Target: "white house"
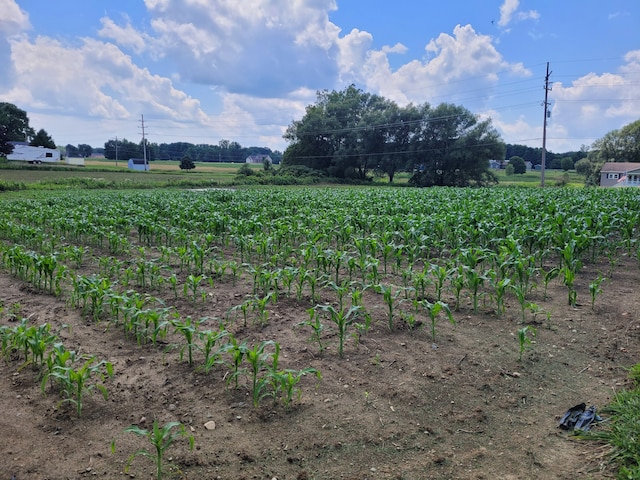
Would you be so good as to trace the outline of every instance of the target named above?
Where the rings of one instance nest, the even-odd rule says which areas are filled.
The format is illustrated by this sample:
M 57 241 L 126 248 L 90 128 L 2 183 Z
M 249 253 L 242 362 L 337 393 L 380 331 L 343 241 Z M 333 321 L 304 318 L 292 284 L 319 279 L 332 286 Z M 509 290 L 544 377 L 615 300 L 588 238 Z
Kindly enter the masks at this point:
M 266 154 L 256 154 L 254 155 L 249 155 L 244 162 L 249 163 L 257 164 L 266 162 L 267 161 L 272 164 L 273 162 L 270 156 Z
M 640 187 L 640 163 L 628 162 L 606 162 L 601 169 L 600 186 L 603 187 L 625 187 L 629 186 Z

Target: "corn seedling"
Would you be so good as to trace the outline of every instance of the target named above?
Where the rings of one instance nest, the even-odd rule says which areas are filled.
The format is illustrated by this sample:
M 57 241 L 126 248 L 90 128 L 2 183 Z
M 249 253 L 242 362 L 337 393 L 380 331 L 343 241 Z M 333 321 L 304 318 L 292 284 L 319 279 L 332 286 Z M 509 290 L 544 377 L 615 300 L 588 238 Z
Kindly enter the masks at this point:
M 330 305 L 319 305 L 315 308 L 319 308 L 328 314 L 329 318 L 337 327 L 337 333 L 339 340 L 338 352 L 340 357 L 343 357 L 344 341 L 346 337 L 348 329 L 355 321 L 359 316 L 363 308 L 358 305 L 352 305 L 352 307 L 347 310 L 343 309 L 339 310 Z
M 441 313 L 445 313 L 448 319 L 452 325 L 455 325 L 455 321 L 452 315 L 451 311 L 449 307 L 445 302 L 439 301 L 432 303 L 427 300 L 423 300 L 420 302 L 427 312 L 431 322 L 431 330 L 432 340 L 435 344 L 436 332 L 436 327 L 437 321 Z
M 113 376 L 113 367 L 110 362 L 103 360 L 97 363 L 97 356 L 82 356 L 77 359 L 85 362 L 76 368 L 69 366 L 54 365 L 53 369 L 48 372 L 42 379 L 41 388 L 44 393 L 47 381 L 51 378 L 55 380 L 58 384 L 64 397 L 61 403 L 68 402 L 76 406 L 77 417 L 81 416 L 85 396 L 92 393 L 94 389 L 98 389 L 106 400 L 109 395 L 105 386 L 99 383 L 91 383 L 91 378 L 95 376 L 102 381 L 108 376 Z
M 322 342 L 321 336 L 325 326 L 321 323 L 320 318 L 315 308 L 311 308 L 306 311 L 308 312 L 310 317 L 309 320 L 302 322 L 298 323 L 296 326 L 300 327 L 307 326 L 311 328 L 313 333 L 309 339 L 310 342 L 315 342 L 318 344 L 319 352 L 322 354 L 324 350 L 324 346 Z
M 517 331 L 517 336 L 519 343 L 519 357 L 518 361 L 520 362 L 522 361 L 522 357 L 527 348 L 532 345 L 532 340 L 536 335 L 537 332 L 535 328 L 531 326 L 525 326 Z
M 183 287 L 183 292 L 185 296 L 190 297 L 193 303 L 195 304 L 197 300 L 198 294 L 198 289 L 202 282 L 206 277 L 203 275 L 197 275 L 189 274 Z
M 553 279 L 557 278 L 560 273 L 560 268 L 556 267 L 552 267 L 548 270 L 543 273 L 544 290 L 543 297 L 546 301 L 547 297 L 548 285 Z
M 596 298 L 602 291 L 601 285 L 607 279 L 600 274 L 594 281 L 589 284 L 589 288 L 591 299 L 591 307 L 593 311 Z
M 180 355 L 180 360 L 182 361 L 185 349 L 187 351 L 188 357 L 188 364 L 190 367 L 193 363 L 193 356 L 194 340 L 197 334 L 198 326 L 202 321 L 193 321 L 191 317 L 187 316 L 184 320 L 178 318 L 171 321 L 171 325 L 175 328 L 174 332 L 182 335 L 185 340 L 185 345 L 182 346 L 179 351 Z
M 228 344 L 219 345 L 219 341 L 227 336 L 230 333 L 224 329 L 214 331 L 208 330 L 199 332 L 198 335 L 203 345 L 198 347 L 202 352 L 204 356 L 203 364 L 198 368 L 207 374 L 216 364 L 222 363 L 222 354 L 228 350 Z
M 125 429 L 125 432 L 129 432 L 146 437 L 154 448 L 155 452 L 142 449 L 135 452 L 129 457 L 124 472 L 128 472 L 133 461 L 136 456 L 144 456 L 153 460 L 156 467 L 156 480 L 162 480 L 164 472 L 164 462 L 165 452 L 173 443 L 178 437 L 188 437 L 190 451 L 194 445 L 194 437 L 188 434 L 184 425 L 179 422 L 169 422 L 160 427 L 155 420 L 151 430 L 142 429 L 137 426 L 133 425 Z M 115 450 L 115 442 L 111 442 L 111 449 L 113 453 Z
M 378 284 L 375 288 L 378 293 L 382 293 L 384 302 L 387 306 L 388 310 L 387 314 L 388 316 L 388 327 L 391 332 L 393 329 L 393 321 L 396 301 L 401 293 L 401 290 L 396 291 L 394 295 L 392 286 L 386 286 L 383 284 Z
M 297 386 L 304 377 L 309 374 L 312 374 L 316 376 L 319 381 L 322 377 L 320 371 L 314 368 L 308 368 L 300 370 L 292 370 L 288 369 L 277 372 L 271 374 L 272 383 L 278 386 L 274 387 L 274 391 L 279 391 L 283 403 L 286 408 L 289 408 L 293 402 L 294 396 L 299 400 L 301 396 L 301 390 Z
M 262 298 L 256 296 L 253 300 L 253 310 L 258 312 L 258 316 L 261 326 L 266 326 L 268 322 L 269 312 L 266 307 L 271 300 L 273 296 L 273 292 L 269 292 L 267 295 Z
M 247 373 L 250 385 L 250 393 L 252 398 L 253 406 L 258 408 L 260 400 L 268 394 L 263 392 L 270 382 L 269 376 L 261 376 L 260 374 L 267 366 L 267 361 L 271 358 L 274 371 L 277 367 L 280 347 L 278 343 L 275 343 L 275 354 L 265 353 L 265 348 L 269 345 L 273 345 L 274 341 L 263 341 L 251 348 L 247 348 L 246 353 L 246 359 L 249 365 Z
M 230 366 L 233 370 L 231 375 L 227 382 L 234 381 L 234 388 L 238 389 L 238 378 L 242 371 L 241 371 L 240 367 L 248 350 L 246 342 L 239 344 L 236 338 L 232 335 L 230 335 L 230 339 L 227 350 L 231 357 Z

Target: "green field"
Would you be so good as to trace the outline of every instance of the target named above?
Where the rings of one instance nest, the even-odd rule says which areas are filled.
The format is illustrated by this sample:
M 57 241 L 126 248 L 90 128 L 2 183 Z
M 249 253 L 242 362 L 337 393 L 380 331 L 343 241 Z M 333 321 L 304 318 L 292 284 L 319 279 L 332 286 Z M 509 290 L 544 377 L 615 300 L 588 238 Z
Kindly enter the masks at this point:
M 191 171 L 180 170 L 178 161 L 151 162 L 150 171 L 142 172 L 128 170 L 126 162 L 116 162 L 111 160 L 87 159 L 85 167 L 79 167 L 40 165 L 20 165 L 0 162 L 0 181 L 21 183 L 30 188 L 54 189 L 59 188 L 112 188 L 188 187 L 232 184 L 237 171 L 244 164 L 222 163 L 210 163 L 196 162 L 196 168 Z M 496 170 L 499 186 L 524 186 L 531 187 L 540 185 L 540 171 L 530 171 L 522 175 L 507 176 L 504 170 Z M 553 187 L 563 181 L 565 172 L 560 170 L 547 170 L 545 176 L 545 185 Z M 579 187 L 584 185 L 584 177 L 572 171 L 568 173 L 568 186 Z M 398 173 L 394 179 L 394 185 L 403 185 L 408 183 L 410 173 Z M 374 184 L 389 185 L 388 176 L 374 177 Z M 258 171 L 264 167 L 259 164 L 249 166 Z

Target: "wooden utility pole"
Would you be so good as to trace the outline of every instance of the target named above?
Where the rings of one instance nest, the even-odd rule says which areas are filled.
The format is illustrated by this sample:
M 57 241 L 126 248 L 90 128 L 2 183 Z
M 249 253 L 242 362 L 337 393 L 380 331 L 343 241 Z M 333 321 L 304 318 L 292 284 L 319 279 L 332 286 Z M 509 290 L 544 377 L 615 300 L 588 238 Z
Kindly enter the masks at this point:
M 115 140 L 115 154 L 116 168 L 118 165 L 118 139 L 116 135 Z
M 144 117 L 142 113 L 141 115 L 141 120 L 142 136 L 143 156 L 145 168 L 145 171 L 149 170 L 147 157 L 146 146 L 145 132 Z
M 543 134 L 542 154 L 541 161 L 541 187 L 545 187 L 546 148 L 546 132 L 548 113 L 548 93 L 551 89 L 549 79 L 551 73 L 553 73 L 549 71 L 549 62 L 547 62 L 546 67 L 546 72 L 544 90 L 545 88 L 544 109 Z

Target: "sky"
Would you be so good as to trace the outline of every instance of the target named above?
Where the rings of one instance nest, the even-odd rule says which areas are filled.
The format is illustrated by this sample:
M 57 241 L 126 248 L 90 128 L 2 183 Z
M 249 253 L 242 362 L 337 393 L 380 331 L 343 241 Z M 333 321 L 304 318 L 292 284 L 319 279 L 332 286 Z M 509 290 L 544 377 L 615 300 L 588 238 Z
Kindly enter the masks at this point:
M 292 122 L 302 118 L 306 106 L 315 103 L 318 90 L 341 90 L 352 84 L 402 105 L 452 103 L 463 106 L 481 118 L 489 118 L 506 143 L 542 147 L 546 67 L 550 66 L 546 149 L 557 153 L 579 150 L 610 132 L 640 118 L 640 3 L 636 0 L 444 0 L 129 0 L 0 0 L 0 102 L 11 102 L 27 112 L 33 129 L 44 128 L 58 145 L 83 144 L 100 147 L 113 138 L 141 141 L 143 121 L 148 142 L 171 143 L 218 144 L 222 139 L 282 151 L 288 146 L 282 135 Z

